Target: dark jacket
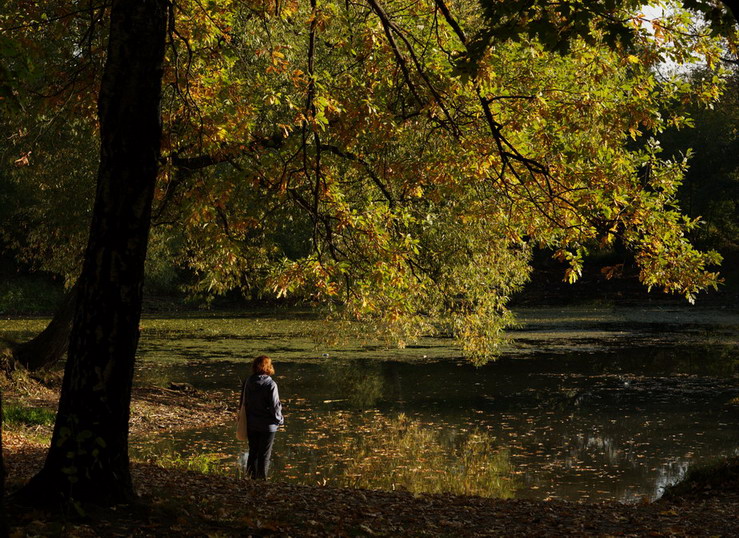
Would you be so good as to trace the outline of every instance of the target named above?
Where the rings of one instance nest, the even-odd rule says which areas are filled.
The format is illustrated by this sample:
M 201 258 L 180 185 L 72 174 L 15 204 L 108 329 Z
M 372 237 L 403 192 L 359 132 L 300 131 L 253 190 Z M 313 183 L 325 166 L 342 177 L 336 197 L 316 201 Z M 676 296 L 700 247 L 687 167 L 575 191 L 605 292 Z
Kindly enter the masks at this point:
M 282 408 L 279 398 L 277 385 L 269 375 L 252 375 L 247 379 L 242 387 L 241 402 L 246 401 L 247 409 L 247 426 L 248 430 L 264 432 L 275 432 L 279 425 L 283 424 Z

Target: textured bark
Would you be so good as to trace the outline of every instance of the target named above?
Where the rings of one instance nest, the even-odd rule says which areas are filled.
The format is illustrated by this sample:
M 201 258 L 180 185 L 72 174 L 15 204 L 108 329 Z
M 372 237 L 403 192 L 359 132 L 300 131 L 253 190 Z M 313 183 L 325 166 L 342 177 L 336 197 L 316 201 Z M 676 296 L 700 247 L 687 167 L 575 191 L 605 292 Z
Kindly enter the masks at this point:
M 52 366 L 63 358 L 68 349 L 69 337 L 71 329 L 77 293 L 77 284 L 67 292 L 60 307 L 47 327 L 33 339 L 17 345 L 13 348 L 13 359 L 29 371 L 35 371 Z
M 99 99 L 101 154 L 90 234 L 81 274 L 58 413 L 50 448 L 43 468 L 21 492 L 21 497 L 34 504 L 70 500 L 100 504 L 111 504 L 128 501 L 133 497 L 128 454 L 128 425 L 135 352 L 138 343 L 144 267 L 161 136 L 160 107 L 162 68 L 165 41 L 168 2 L 164 0 L 114 0 L 111 7 L 108 53 Z

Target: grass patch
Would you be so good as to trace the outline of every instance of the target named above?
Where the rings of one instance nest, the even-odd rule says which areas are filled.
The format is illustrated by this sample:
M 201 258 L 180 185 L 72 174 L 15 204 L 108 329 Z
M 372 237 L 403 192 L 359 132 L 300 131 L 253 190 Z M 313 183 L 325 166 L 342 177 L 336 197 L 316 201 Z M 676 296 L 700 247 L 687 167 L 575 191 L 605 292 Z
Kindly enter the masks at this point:
M 6 404 L 3 408 L 3 422 L 9 426 L 38 426 L 40 425 L 49 426 L 53 424 L 56 416 L 55 412 L 42 408 L 36 408 L 13 404 Z
M 145 456 L 146 461 L 164 468 L 178 469 L 198 472 L 204 474 L 215 474 L 228 475 L 228 470 L 224 463 L 224 457 L 220 454 L 197 454 L 188 456 L 173 451 L 169 452 L 150 453 Z

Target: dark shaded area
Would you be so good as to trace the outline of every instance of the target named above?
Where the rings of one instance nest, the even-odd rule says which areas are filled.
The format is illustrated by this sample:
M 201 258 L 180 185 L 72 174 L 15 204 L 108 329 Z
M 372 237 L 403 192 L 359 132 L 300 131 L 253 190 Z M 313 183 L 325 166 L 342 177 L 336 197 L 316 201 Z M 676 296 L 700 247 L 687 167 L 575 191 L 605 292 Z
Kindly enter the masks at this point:
M 690 306 L 684 297 L 672 294 L 665 294 L 659 289 L 648 290 L 639 280 L 638 270 L 627 252 L 605 252 L 591 256 L 586 262 L 581 278 L 573 284 L 564 281 L 565 265 L 553 259 L 550 251 L 540 250 L 535 253 L 533 261 L 534 269 L 531 280 L 522 290 L 511 298 L 510 306 L 543 306 L 589 304 L 598 305 L 679 305 Z M 739 301 L 739 250 L 726 250 L 722 252 L 724 259 L 721 267 L 715 268 L 724 279 L 724 283 L 716 290 L 710 290 L 699 293 L 695 305 L 704 306 L 735 308 Z
M 718 101 L 709 107 L 688 104 L 667 112 L 687 115 L 694 121 L 694 127 L 686 129 L 669 128 L 659 136 L 664 158 L 680 161 L 689 154 L 688 168 L 678 192 L 681 210 L 692 219 L 700 219 L 702 225 L 691 233 L 691 239 L 698 247 L 718 249 L 732 264 L 723 263 L 725 269 L 736 265 L 739 239 L 739 73 L 735 68 L 726 81 L 727 88 Z M 695 69 L 690 75 L 690 82 L 697 84 L 715 75 L 704 69 Z
M 666 489 L 662 498 L 666 501 L 675 501 L 681 499 L 689 499 L 697 502 L 704 499 L 716 497 L 720 498 L 728 492 L 739 492 L 739 455 L 710 465 L 701 467 L 690 470 L 684 480 Z
M 54 275 L 37 272 L 25 264 L 16 261 L 13 256 L 3 252 L 3 245 L 0 243 L 0 315 L 10 316 L 23 315 L 51 315 L 58 309 L 64 295 L 62 280 Z

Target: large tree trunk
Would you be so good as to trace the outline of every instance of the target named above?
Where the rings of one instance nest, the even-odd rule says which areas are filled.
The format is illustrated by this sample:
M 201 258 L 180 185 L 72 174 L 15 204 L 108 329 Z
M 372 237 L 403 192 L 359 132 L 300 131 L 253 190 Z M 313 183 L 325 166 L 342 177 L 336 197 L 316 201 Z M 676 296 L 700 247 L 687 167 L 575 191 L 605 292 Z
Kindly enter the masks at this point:
M 101 504 L 111 504 L 128 501 L 133 497 L 128 454 L 128 426 L 134 359 L 138 341 L 144 267 L 161 136 L 160 109 L 162 66 L 166 33 L 168 0 L 114 0 L 112 4 L 108 52 L 99 98 L 101 157 L 90 235 L 82 270 L 58 412 L 50 448 L 43 468 L 21 492 L 21 497 L 34 503 L 71 500 Z
M 5 495 L 5 480 L 6 476 L 3 456 L 2 443 L 2 420 L 0 420 L 0 536 L 8 536 L 8 528 Z M 3 417 L 2 400 L 2 395 L 0 392 L 0 417 Z
M 62 359 L 68 349 L 69 337 L 72 325 L 78 288 L 76 283 L 66 294 L 62 303 L 49 324 L 44 330 L 31 340 L 15 345 L 12 350 L 14 360 L 28 370 L 35 371 L 52 366 Z

